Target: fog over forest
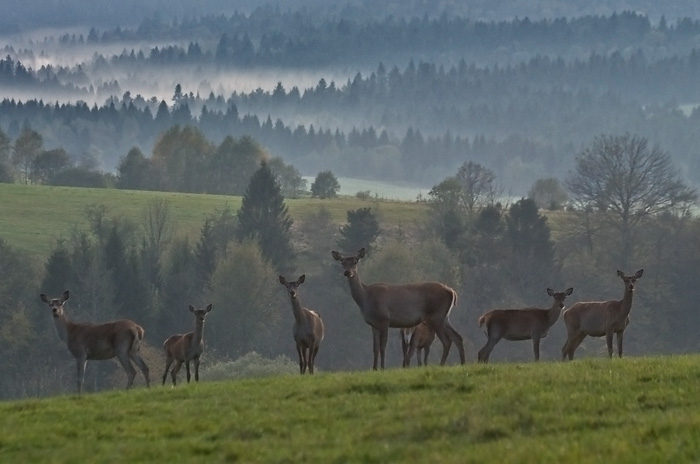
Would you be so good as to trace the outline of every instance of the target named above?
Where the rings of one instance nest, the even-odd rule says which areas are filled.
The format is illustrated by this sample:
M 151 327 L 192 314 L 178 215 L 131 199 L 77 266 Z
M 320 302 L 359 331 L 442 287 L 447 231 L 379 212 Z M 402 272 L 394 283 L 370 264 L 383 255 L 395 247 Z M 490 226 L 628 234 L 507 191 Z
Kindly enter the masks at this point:
M 577 2 L 522 2 L 495 7 L 488 2 L 434 3 L 409 2 L 405 9 L 392 2 L 347 2 L 340 6 L 311 1 L 286 2 L 284 6 L 258 2 L 211 2 L 194 12 L 187 2 L 130 2 L 114 7 L 79 9 L 80 1 L 61 3 L 61 9 L 34 14 L 31 2 L 17 2 L 1 40 L 3 62 L 0 88 L 5 102 L 39 102 L 46 105 L 128 106 L 131 102 L 155 116 L 162 101 L 173 111 L 186 104 L 188 115 L 173 122 L 196 125 L 217 144 L 223 135 L 200 118 L 203 109 L 225 113 L 234 107 L 239 118 L 254 116 L 258 129 L 249 131 L 274 156 L 279 156 L 309 177 L 316 168 L 331 169 L 338 175 L 402 182 L 430 188 L 470 158 L 494 170 L 511 195 L 523 195 L 541 173 L 562 177 L 571 169 L 575 153 L 597 135 L 606 131 L 643 133 L 674 157 L 693 183 L 700 142 L 686 132 L 696 123 L 693 111 L 700 99 L 696 83 L 700 31 L 698 6 L 691 2 L 588 2 L 585 9 Z M 64 147 L 73 157 L 91 156 L 104 171 L 112 172 L 133 145 L 149 154 L 160 132 L 157 127 L 142 126 L 129 134 L 120 122 L 115 132 L 67 117 L 4 106 L 0 126 L 13 139 L 25 123 L 42 134 L 46 148 Z M 306 147 L 288 143 L 278 134 L 281 129 L 291 132 L 339 134 L 353 144 L 352 131 L 370 135 L 362 144 L 343 148 L 310 139 Z M 362 173 L 347 160 L 360 154 L 372 161 Z M 266 119 L 275 127 L 276 137 L 263 136 Z M 415 165 L 416 158 L 435 158 L 428 163 Z M 406 154 L 407 146 L 415 146 L 416 154 Z M 102 146 L 89 140 L 110 140 Z M 183 99 L 173 95 L 179 85 Z

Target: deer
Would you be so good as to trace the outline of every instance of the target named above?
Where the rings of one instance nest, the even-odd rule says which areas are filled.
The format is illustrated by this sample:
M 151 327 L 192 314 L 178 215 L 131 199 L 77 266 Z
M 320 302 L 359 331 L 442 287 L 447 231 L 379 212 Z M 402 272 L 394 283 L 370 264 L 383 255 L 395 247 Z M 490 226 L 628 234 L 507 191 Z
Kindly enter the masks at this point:
M 315 359 L 319 350 L 320 345 L 324 337 L 324 325 L 320 316 L 316 311 L 303 307 L 301 303 L 298 289 L 300 285 L 305 282 L 305 273 L 295 281 L 289 283 L 284 276 L 279 275 L 279 283 L 284 286 L 289 296 L 295 321 L 293 328 L 293 335 L 299 359 L 300 374 L 304 374 L 308 370 L 309 374 L 314 374 Z
M 448 315 L 456 304 L 458 296 L 455 290 L 439 282 L 424 282 L 405 284 L 389 284 L 383 283 L 365 284 L 361 282 L 357 264 L 365 255 L 365 249 L 361 248 L 355 255 L 344 256 L 336 251 L 332 251 L 333 258 L 341 263 L 350 288 L 351 296 L 359 308 L 365 322 L 373 329 L 373 370 L 377 370 L 379 361 L 382 370 L 385 366 L 385 355 L 388 332 L 388 328 L 408 328 L 413 327 L 424 321 L 434 332 L 443 345 L 443 351 L 440 365 L 445 364 L 452 343 L 457 344 L 461 365 L 465 364 L 464 346 L 462 336 L 451 326 Z M 412 357 L 414 351 L 409 347 L 408 358 Z
M 162 377 L 162 386 L 166 381 L 168 372 L 173 362 L 176 363 L 171 372 L 172 384 L 176 386 L 176 377 L 184 362 L 186 368 L 186 372 L 187 382 L 190 383 L 191 378 L 190 363 L 192 362 L 194 366 L 194 378 L 197 383 L 199 380 L 199 374 L 200 358 L 204 350 L 203 328 L 206 316 L 212 310 L 212 304 L 207 305 L 205 309 L 196 309 L 191 303 L 188 307 L 195 317 L 195 330 L 184 334 L 176 334 L 171 336 L 164 342 L 163 346 L 166 356 L 165 370 Z
M 400 329 L 401 340 L 402 344 L 403 362 L 403 367 L 410 367 L 410 359 L 408 356 L 409 351 L 413 352 L 415 350 L 419 366 L 428 365 L 428 358 L 431 346 L 435 338 L 435 332 L 424 322 L 423 322 L 412 328 L 404 328 Z M 421 354 L 423 354 L 423 362 L 421 362 Z
M 624 283 L 624 294 L 621 300 L 585 302 L 577 302 L 565 311 L 563 315 L 567 330 L 567 339 L 562 349 L 562 360 L 573 360 L 575 351 L 586 336 L 599 337 L 605 336 L 609 357 L 613 357 L 613 334 L 617 335 L 618 356 L 622 358 L 623 346 L 623 334 L 629 322 L 629 318 L 636 281 L 643 276 L 643 269 L 639 269 L 634 275 L 626 275 L 618 269 L 617 274 Z
M 487 363 L 491 352 L 497 343 L 502 339 L 511 341 L 532 340 L 535 362 L 540 360 L 540 342 L 548 333 L 551 328 L 558 320 L 565 305 L 566 297 L 572 294 L 574 288 L 569 288 L 562 292 L 557 292 L 547 287 L 547 294 L 553 298 L 552 306 L 548 309 L 536 308 L 514 309 L 496 309 L 489 311 L 481 316 L 478 321 L 480 327 L 482 327 L 488 339 L 486 343 L 478 353 L 478 362 Z
M 68 319 L 65 312 L 65 304 L 71 294 L 66 289 L 60 298 L 48 298 L 44 293 L 40 294 L 40 299 L 51 309 L 55 327 L 58 337 L 67 344 L 68 349 L 77 362 L 77 387 L 78 395 L 82 394 L 86 366 L 88 360 L 107 360 L 117 358 L 126 372 L 128 377 L 126 388 L 131 389 L 136 375 L 136 371 L 131 362 L 132 361 L 139 367 L 145 379 L 148 388 L 150 386 L 149 369 L 140 354 L 140 346 L 143 341 L 145 332 L 143 328 L 131 320 L 123 319 L 101 324 L 73 322 Z

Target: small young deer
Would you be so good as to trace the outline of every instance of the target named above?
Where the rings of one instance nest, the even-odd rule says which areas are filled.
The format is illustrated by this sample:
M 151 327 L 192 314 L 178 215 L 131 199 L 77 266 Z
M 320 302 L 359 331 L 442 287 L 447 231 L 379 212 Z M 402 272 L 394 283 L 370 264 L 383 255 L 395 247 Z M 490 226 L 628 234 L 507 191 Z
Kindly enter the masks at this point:
M 144 329 L 133 321 L 124 319 L 98 325 L 86 323 L 75 323 L 68 320 L 64 310 L 64 304 L 69 298 L 69 291 L 65 290 L 60 298 L 49 299 L 45 294 L 40 294 L 41 300 L 48 305 L 52 312 L 55 328 L 60 339 L 66 343 L 77 364 L 77 391 L 81 395 L 87 360 L 106 360 L 117 357 L 128 376 L 127 389 L 132 387 L 136 372 L 130 361 L 134 361 L 141 371 L 146 381 L 147 386 L 150 386 L 149 369 L 141 357 L 139 351 L 144 335 Z
M 308 368 L 310 374 L 314 374 L 315 359 L 324 336 L 324 325 L 318 313 L 307 308 L 302 307 L 299 296 L 298 287 L 305 282 L 305 275 L 301 275 L 295 282 L 288 282 L 283 276 L 279 276 L 279 281 L 286 289 L 290 298 L 293 313 L 295 320 L 293 328 L 293 337 L 295 341 L 299 359 L 300 373 L 304 374 Z
M 478 353 L 478 361 L 487 363 L 491 352 L 495 345 L 503 338 L 512 341 L 528 340 L 532 338 L 535 360 L 538 361 L 540 356 L 540 340 L 546 336 L 549 330 L 557 321 L 565 304 L 566 297 L 572 294 L 574 288 L 569 288 L 563 292 L 556 292 L 548 288 L 546 293 L 554 299 L 552 306 L 548 309 L 533 308 L 519 309 L 498 309 L 487 312 L 479 318 L 479 326 L 483 327 L 488 339 L 486 344 Z
M 409 353 L 416 352 L 417 360 L 419 366 L 428 365 L 428 357 L 431 346 L 436 336 L 435 332 L 424 321 L 412 328 L 402 328 L 400 331 L 402 344 L 403 360 L 403 367 L 410 367 L 410 361 Z M 423 362 L 421 362 L 421 351 L 423 354 Z
M 567 340 L 562 350 L 562 359 L 573 359 L 575 351 L 586 336 L 599 337 L 605 336 L 610 358 L 613 354 L 613 334 L 617 334 L 618 354 L 622 358 L 623 334 L 629 322 L 629 317 L 636 280 L 642 277 L 643 269 L 639 269 L 634 275 L 627 276 L 619 269 L 616 274 L 624 281 L 624 295 L 622 300 L 617 300 L 594 302 L 578 302 L 564 312 L 564 319 L 567 330 Z
M 195 381 L 199 381 L 199 373 L 200 357 L 204 350 L 203 329 L 206 316 L 212 309 L 212 304 L 210 304 L 204 309 L 197 309 L 190 304 L 188 309 L 195 315 L 195 331 L 184 334 L 176 334 L 171 336 L 165 341 L 163 346 L 166 356 L 166 361 L 165 370 L 162 379 L 162 383 L 164 386 L 171 364 L 175 361 L 176 363 L 171 372 L 173 386 L 176 386 L 176 377 L 184 362 L 186 367 L 187 382 L 189 383 L 191 378 L 190 367 L 190 362 L 194 363 L 194 373 Z

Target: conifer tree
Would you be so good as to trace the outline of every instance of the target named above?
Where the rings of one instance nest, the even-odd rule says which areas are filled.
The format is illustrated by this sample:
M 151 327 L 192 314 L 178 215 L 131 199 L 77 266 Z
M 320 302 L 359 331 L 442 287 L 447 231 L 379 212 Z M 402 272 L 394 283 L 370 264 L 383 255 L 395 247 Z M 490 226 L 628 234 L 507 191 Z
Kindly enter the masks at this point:
M 237 214 L 238 223 L 237 234 L 238 241 L 252 240 L 258 243 L 264 258 L 282 275 L 293 271 L 295 258 L 290 231 L 293 222 L 289 215 L 278 183 L 266 163 L 262 162 L 260 168 L 253 174 L 242 201 L 242 205 Z

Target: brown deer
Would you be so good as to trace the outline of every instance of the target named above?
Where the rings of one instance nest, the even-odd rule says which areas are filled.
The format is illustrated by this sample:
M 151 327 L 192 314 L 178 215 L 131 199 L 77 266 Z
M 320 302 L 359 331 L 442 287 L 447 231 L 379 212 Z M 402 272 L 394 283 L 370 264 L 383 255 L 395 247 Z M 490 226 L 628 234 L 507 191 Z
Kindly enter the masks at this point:
M 497 309 L 489 311 L 479 318 L 479 326 L 483 328 L 488 338 L 487 342 L 478 353 L 478 362 L 487 363 L 491 352 L 495 346 L 502 338 L 511 341 L 532 340 L 535 361 L 539 361 L 540 355 L 540 342 L 559 318 L 562 310 L 565 306 L 566 297 L 572 294 L 574 288 L 569 288 L 563 292 L 555 292 L 548 287 L 547 294 L 554 299 L 552 306 L 548 309 L 535 308 L 517 309 Z
M 194 366 L 194 373 L 195 381 L 199 382 L 199 372 L 200 358 L 204 350 L 203 329 L 206 316 L 212 310 L 212 304 L 210 304 L 204 309 L 197 309 L 190 304 L 189 311 L 193 313 L 195 317 L 195 330 L 184 334 L 176 334 L 171 336 L 164 342 L 163 346 L 166 356 L 166 361 L 165 370 L 162 379 L 162 384 L 164 385 L 167 377 L 168 371 L 173 362 L 177 362 L 171 372 L 173 386 L 176 386 L 176 377 L 184 362 L 186 369 L 187 382 L 189 383 L 191 378 L 190 365 L 191 361 Z
M 363 284 L 358 273 L 358 263 L 365 255 L 365 249 L 361 248 L 355 256 L 343 256 L 336 251 L 332 251 L 333 258 L 341 263 L 348 281 L 352 297 L 358 306 L 366 323 L 372 327 L 373 337 L 373 370 L 377 369 L 378 356 L 380 360 L 380 367 L 384 369 L 385 352 L 389 328 L 412 328 L 424 320 L 435 333 L 443 345 L 443 352 L 440 365 L 444 365 L 452 343 L 456 343 L 459 353 L 461 364 L 465 363 L 463 339 L 451 325 L 448 316 L 457 301 L 457 294 L 455 290 L 439 282 L 427 282 L 397 285 L 392 285 L 383 283 Z M 413 353 L 409 347 L 408 357 L 412 357 Z
M 324 325 L 318 313 L 315 311 L 302 307 L 299 296 L 298 287 L 305 282 L 305 275 L 301 275 L 295 282 L 288 282 L 283 276 L 279 276 L 279 281 L 286 289 L 290 298 L 293 313 L 295 321 L 293 328 L 293 336 L 298 354 L 300 370 L 300 374 L 304 374 L 308 368 L 310 374 L 314 374 L 315 359 L 324 336 Z
M 428 364 L 428 358 L 431 346 L 435 338 L 435 333 L 425 322 L 421 322 L 420 324 L 412 328 L 404 328 L 400 329 L 402 345 L 403 361 L 403 367 L 410 367 L 410 359 L 407 354 L 415 350 L 418 364 L 420 366 Z M 421 360 L 421 355 L 423 355 L 423 363 Z
M 139 367 L 145 379 L 147 386 L 150 386 L 149 369 L 140 355 L 139 351 L 144 335 L 144 329 L 133 321 L 124 319 L 97 325 L 88 323 L 75 323 L 68 320 L 64 310 L 64 304 L 69 298 L 69 291 L 65 290 L 60 298 L 49 299 L 45 294 L 40 294 L 41 300 L 48 305 L 52 312 L 55 328 L 60 339 L 67 343 L 67 347 L 77 362 L 77 391 L 81 395 L 87 360 L 107 360 L 116 357 L 122 365 L 128 376 L 127 389 L 132 387 L 136 372 L 131 360 Z
M 624 281 L 624 295 L 622 300 L 617 300 L 594 302 L 578 302 L 565 311 L 563 316 L 567 330 L 567 340 L 562 349 L 562 359 L 573 359 L 575 351 L 586 336 L 599 337 L 605 336 L 610 358 L 613 354 L 613 334 L 617 334 L 618 355 L 622 358 L 623 334 L 629 322 L 629 317 L 636 280 L 642 277 L 643 269 L 639 269 L 634 275 L 626 276 L 623 272 L 618 270 L 617 275 Z

